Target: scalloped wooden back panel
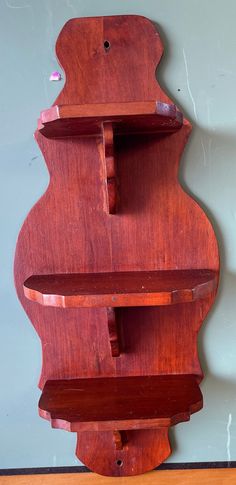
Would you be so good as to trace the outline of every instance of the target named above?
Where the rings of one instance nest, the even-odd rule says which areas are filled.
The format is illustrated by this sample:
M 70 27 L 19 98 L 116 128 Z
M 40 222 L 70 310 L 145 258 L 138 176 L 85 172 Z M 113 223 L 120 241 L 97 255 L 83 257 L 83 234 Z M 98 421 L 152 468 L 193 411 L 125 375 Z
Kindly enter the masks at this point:
M 51 420 L 52 426 L 78 432 L 77 457 L 91 469 L 104 475 L 125 476 L 143 473 L 159 465 L 170 453 L 168 426 L 190 419 L 190 414 L 202 408 L 202 398 L 199 386 L 202 374 L 197 352 L 197 333 L 214 300 L 218 283 L 219 261 L 217 242 L 211 224 L 202 209 L 181 187 L 178 180 L 179 162 L 192 127 L 156 82 L 155 73 L 163 51 L 159 35 L 151 21 L 141 16 L 119 16 L 71 19 L 63 28 L 56 43 L 57 56 L 65 73 L 66 82 L 53 107 L 41 113 L 36 136 L 50 174 L 50 183 L 45 193 L 30 211 L 19 234 L 15 259 L 15 279 L 18 296 L 42 342 L 42 370 L 39 385 L 43 390 L 39 405 L 40 416 Z

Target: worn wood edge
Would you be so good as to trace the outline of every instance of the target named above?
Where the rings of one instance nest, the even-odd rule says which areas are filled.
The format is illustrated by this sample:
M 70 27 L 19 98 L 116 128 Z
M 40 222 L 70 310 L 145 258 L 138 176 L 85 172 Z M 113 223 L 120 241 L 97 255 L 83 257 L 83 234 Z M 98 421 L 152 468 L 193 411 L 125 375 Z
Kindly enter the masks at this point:
M 182 124 L 183 118 L 182 114 L 175 105 L 161 102 L 157 100 L 153 100 L 149 101 L 104 103 L 100 103 L 73 105 L 55 105 L 40 112 L 40 121 L 43 125 L 60 119 L 87 118 L 97 118 L 109 116 L 137 116 L 154 115 L 156 114 L 163 117 L 168 116 Z
M 48 109 L 41 111 L 38 123 L 38 130 L 45 136 L 49 138 L 59 138 L 69 136 L 102 136 L 103 132 L 102 128 L 103 122 L 108 122 L 114 125 L 115 135 L 123 135 L 127 133 L 139 134 L 144 133 L 170 134 L 176 131 L 182 127 L 184 119 L 183 114 L 174 104 L 166 103 L 157 100 L 155 101 L 113 103 L 70 105 L 55 105 Z M 120 125 L 132 122 L 134 119 L 146 121 L 148 126 L 140 128 L 134 126 L 130 129 L 122 129 Z M 66 129 L 57 131 L 57 128 L 63 127 L 63 122 L 69 124 Z M 73 132 L 73 125 L 79 122 L 79 127 Z M 81 123 L 87 125 L 86 129 L 81 131 Z
M 225 468 L 221 468 L 189 469 L 155 470 L 138 476 L 128 477 L 123 477 L 119 478 L 119 483 L 123 485 L 127 484 L 142 485 L 170 485 L 185 485 L 189 484 L 194 485 L 235 485 L 236 481 L 236 468 Z M 87 472 L 81 473 L 65 473 L 61 473 L 13 475 L 9 476 L 0 476 L 0 484 L 3 485 L 85 485 L 91 484 L 102 485 L 118 485 L 117 477 L 106 477 L 98 475 L 94 473 Z

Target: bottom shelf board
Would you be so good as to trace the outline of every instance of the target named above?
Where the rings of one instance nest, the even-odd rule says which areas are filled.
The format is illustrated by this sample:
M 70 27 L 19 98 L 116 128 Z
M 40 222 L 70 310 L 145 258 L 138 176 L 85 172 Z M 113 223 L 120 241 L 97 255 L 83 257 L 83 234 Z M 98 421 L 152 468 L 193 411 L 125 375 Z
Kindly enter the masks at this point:
M 39 403 L 39 412 L 40 416 L 51 421 L 52 427 L 64 429 L 70 431 L 100 431 L 138 429 L 149 429 L 164 426 L 170 426 L 189 419 L 191 414 L 201 409 L 203 404 L 202 395 L 197 380 L 197 376 L 185 374 L 181 375 L 133 376 L 124 377 L 87 378 L 60 380 L 50 380 L 46 382 Z
M 218 276 L 216 272 L 208 269 L 197 269 L 193 270 L 136 271 L 130 272 L 92 273 L 51 274 L 47 275 L 31 275 L 24 283 L 24 294 L 30 300 L 46 306 L 67 307 L 105 307 L 138 306 L 166 305 L 190 302 L 209 296 L 216 289 L 217 285 Z

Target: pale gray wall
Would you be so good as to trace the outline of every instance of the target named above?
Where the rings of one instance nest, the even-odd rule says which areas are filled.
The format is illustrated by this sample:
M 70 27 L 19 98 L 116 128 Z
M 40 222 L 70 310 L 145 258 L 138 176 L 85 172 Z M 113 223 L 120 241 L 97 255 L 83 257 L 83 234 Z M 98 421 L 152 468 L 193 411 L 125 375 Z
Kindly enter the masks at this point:
M 236 255 L 236 58 L 236 33 L 235 28 L 236 2 L 232 0 L 102 0 L 0 0 L 0 219 L 1 223 L 0 278 L 1 293 L 0 386 L 0 468 L 77 465 L 74 455 L 75 435 L 57 430 L 51 430 L 49 424 L 37 416 L 38 389 L 37 382 L 40 373 L 41 357 L 40 343 L 17 299 L 13 286 L 12 269 L 14 249 L 18 232 L 26 214 L 46 188 L 48 176 L 43 159 L 33 138 L 37 118 L 41 109 L 49 107 L 63 86 L 62 82 L 49 83 L 49 74 L 58 67 L 54 52 L 54 43 L 63 24 L 71 17 L 134 13 L 144 15 L 159 24 L 167 53 L 158 72 L 163 86 L 195 126 L 181 165 L 181 179 L 190 191 L 203 203 L 214 225 L 220 242 L 222 262 L 222 279 L 219 297 L 200 335 L 199 348 L 206 377 L 202 385 L 205 402 L 204 410 L 193 416 L 190 423 L 178 425 L 172 433 L 174 451 L 169 462 L 236 460 L 236 299 L 235 295 Z

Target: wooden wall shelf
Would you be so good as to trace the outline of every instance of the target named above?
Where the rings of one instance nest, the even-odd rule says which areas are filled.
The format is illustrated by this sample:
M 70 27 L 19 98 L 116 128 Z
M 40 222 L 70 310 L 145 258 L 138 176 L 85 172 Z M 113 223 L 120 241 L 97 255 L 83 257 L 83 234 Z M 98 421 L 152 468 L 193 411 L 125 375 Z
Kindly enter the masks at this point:
M 145 102 L 108 103 L 98 104 L 70 105 L 54 106 L 48 110 L 42 111 L 39 122 L 38 129 L 45 137 L 84 136 L 93 136 L 102 135 L 102 125 L 108 122 L 113 124 L 115 135 L 151 133 L 170 133 L 175 131 L 181 127 L 183 122 L 183 115 L 173 104 L 169 104 L 158 101 L 149 101 Z
M 46 306 L 51 306 L 68 308 L 73 307 L 111 307 L 167 305 L 194 301 L 211 295 L 216 289 L 218 276 L 216 272 L 208 270 L 174 270 L 170 271 L 148 271 L 102 273 L 76 274 L 36 275 L 30 277 L 24 283 L 24 292 L 26 297 L 30 300 Z
M 45 193 L 29 213 L 19 235 L 15 258 L 15 282 L 18 296 L 42 342 L 43 360 L 39 386 L 42 390 L 39 406 L 39 415 L 50 420 L 52 426 L 76 432 L 78 437 L 76 455 L 90 469 L 103 475 L 124 476 L 141 474 L 156 467 L 168 457 L 171 451 L 168 435 L 170 425 L 190 419 L 190 414 L 202 408 L 202 397 L 199 385 L 203 376 L 197 352 L 197 334 L 215 299 L 219 276 L 219 258 L 217 241 L 212 226 L 203 210 L 181 187 L 178 180 L 179 161 L 191 131 L 190 124 L 156 81 L 155 73 L 163 51 L 159 35 L 151 21 L 140 15 L 119 16 L 72 19 L 65 24 L 57 40 L 56 50 L 59 61 L 65 72 L 66 82 L 52 107 L 41 112 L 35 136 L 45 159 L 50 176 L 50 183 Z
M 57 380 L 49 380 L 46 384 L 39 402 L 39 412 L 40 416 L 51 421 L 52 427 L 64 429 L 68 431 L 106 431 L 140 429 L 150 429 L 174 425 L 181 421 L 187 421 L 192 413 L 199 411 L 202 407 L 202 395 L 194 375 L 164 375 L 162 376 L 152 376 L 114 377 L 87 379 Z

